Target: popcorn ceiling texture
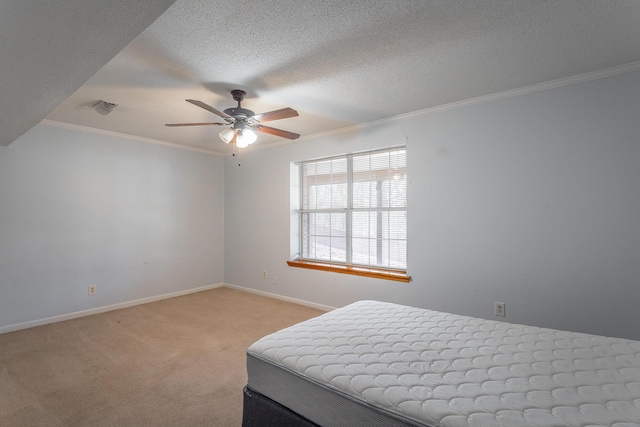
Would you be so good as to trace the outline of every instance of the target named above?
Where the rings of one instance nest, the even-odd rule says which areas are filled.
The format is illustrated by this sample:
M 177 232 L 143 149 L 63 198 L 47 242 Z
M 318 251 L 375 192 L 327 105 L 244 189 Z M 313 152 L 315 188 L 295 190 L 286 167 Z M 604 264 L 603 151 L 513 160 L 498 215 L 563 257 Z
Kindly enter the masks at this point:
M 139 35 L 170 6 L 173 0 L 118 0 L 106 2 L 99 0 L 61 0 L 53 2 L 4 2 L 0 8 L 0 38 L 2 45 L 0 52 L 0 140 L 0 146 L 8 145 L 42 120 L 84 84 L 102 67 Z
M 263 2 L 249 1 L 178 0 L 136 39 L 49 116 L 50 120 L 100 129 L 224 153 L 231 149 L 218 140 L 219 127 L 166 128 L 164 123 L 217 121 L 215 116 L 184 101 L 189 98 L 201 100 L 221 110 L 235 105 L 228 91 L 238 88 L 248 91 L 243 106 L 257 113 L 288 107 L 296 109 L 301 116 L 276 122 L 273 126 L 299 133 L 304 137 L 358 125 L 432 107 L 640 61 L 640 1 L 537 0 L 486 0 L 480 1 L 420 0 L 351 1 L 333 0 L 309 1 L 282 0 Z M 102 98 L 120 106 L 106 118 L 83 106 Z M 279 138 L 261 134 L 255 148 Z

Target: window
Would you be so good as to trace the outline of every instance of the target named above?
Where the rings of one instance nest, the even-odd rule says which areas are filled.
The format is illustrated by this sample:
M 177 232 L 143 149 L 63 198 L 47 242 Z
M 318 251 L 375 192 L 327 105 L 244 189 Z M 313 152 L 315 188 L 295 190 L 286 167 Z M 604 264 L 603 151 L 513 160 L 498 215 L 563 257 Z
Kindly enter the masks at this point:
M 407 261 L 407 206 L 406 147 L 387 149 L 297 163 L 300 188 L 298 216 L 299 238 L 298 258 L 291 265 L 408 281 L 406 273 Z

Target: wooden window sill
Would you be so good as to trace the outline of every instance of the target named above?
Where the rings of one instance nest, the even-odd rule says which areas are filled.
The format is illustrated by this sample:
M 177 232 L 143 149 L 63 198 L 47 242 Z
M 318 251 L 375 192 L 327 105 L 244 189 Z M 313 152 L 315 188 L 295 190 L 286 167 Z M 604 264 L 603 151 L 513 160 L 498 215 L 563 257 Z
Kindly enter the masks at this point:
M 408 283 L 412 279 L 404 271 L 398 270 L 349 266 L 327 263 L 302 260 L 295 260 L 287 261 L 287 264 L 292 267 L 303 268 L 347 274 L 383 279 Z

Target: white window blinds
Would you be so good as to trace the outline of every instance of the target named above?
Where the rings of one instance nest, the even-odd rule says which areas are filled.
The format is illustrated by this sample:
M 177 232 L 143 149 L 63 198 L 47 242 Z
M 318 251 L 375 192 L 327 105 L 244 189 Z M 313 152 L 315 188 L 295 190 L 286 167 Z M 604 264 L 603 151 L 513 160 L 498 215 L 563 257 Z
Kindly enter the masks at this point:
M 300 232 L 300 259 L 351 265 L 406 270 L 407 250 L 406 149 L 402 147 L 388 149 L 299 163 L 301 188 L 299 216 Z

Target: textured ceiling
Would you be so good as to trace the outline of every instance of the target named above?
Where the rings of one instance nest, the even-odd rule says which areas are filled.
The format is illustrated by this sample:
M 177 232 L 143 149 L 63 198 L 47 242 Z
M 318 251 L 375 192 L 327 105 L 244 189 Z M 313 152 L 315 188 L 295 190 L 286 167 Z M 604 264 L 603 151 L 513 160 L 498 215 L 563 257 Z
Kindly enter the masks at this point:
M 286 107 L 297 109 L 301 116 L 268 123 L 273 126 L 308 136 L 414 111 L 630 63 L 640 60 L 640 0 L 397 0 L 307 1 L 291 0 L 257 1 L 178 0 L 137 38 L 48 116 L 50 120 L 122 133 L 222 153 L 229 150 L 217 137 L 220 127 L 168 128 L 164 123 L 220 121 L 215 115 L 184 101 L 188 98 L 201 100 L 220 110 L 236 105 L 229 92 L 237 87 L 249 93 L 242 106 L 258 113 Z M 99 115 L 89 107 L 100 98 L 119 105 L 108 117 Z M 281 139 L 260 133 L 257 145 L 265 145 Z
M 116 55 L 141 33 L 172 4 L 174 0 L 115 0 L 107 2 L 95 0 L 58 0 L 54 1 L 0 1 L 0 145 L 8 145 L 38 123 L 76 91 L 106 63 Z

